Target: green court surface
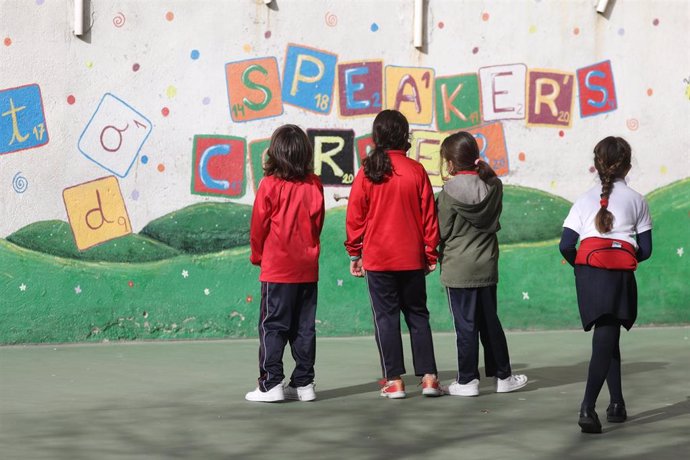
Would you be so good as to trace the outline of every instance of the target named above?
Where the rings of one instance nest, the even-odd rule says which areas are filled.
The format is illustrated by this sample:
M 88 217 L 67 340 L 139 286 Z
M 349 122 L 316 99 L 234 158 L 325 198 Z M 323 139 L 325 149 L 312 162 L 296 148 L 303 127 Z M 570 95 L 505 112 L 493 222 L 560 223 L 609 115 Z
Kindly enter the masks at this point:
M 380 374 L 373 337 L 319 339 L 317 357 L 317 402 L 248 403 L 243 395 L 256 384 L 258 340 L 174 342 L 143 342 L 61 345 L 11 346 L 0 348 L 0 459 L 157 459 L 180 458 L 207 459 L 376 459 L 380 458 L 441 459 L 686 459 L 690 450 L 690 327 L 637 328 L 622 334 L 623 386 L 630 417 L 626 424 L 604 424 L 603 435 L 583 435 L 575 422 L 584 387 L 591 335 L 580 331 L 516 332 L 507 334 L 514 371 L 527 373 L 531 381 L 523 390 L 508 394 L 495 394 L 490 379 L 483 379 L 479 398 L 450 397 L 424 398 L 419 394 L 418 379 L 407 375 L 408 399 L 388 400 L 378 397 L 376 381 Z M 439 372 L 445 383 L 453 379 L 455 367 L 454 334 L 434 335 Z M 603 419 L 609 395 L 604 387 L 597 410 Z M 286 369 L 291 370 L 292 361 L 287 352 Z M 413 371 L 407 346 L 408 371 Z

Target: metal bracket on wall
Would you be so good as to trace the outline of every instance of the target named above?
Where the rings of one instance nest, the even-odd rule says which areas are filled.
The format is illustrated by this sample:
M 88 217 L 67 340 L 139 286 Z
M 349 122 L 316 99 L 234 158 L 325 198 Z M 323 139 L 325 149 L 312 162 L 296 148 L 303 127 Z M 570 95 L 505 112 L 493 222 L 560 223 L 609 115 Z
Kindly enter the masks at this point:
M 74 0 L 74 25 L 73 27 L 74 35 L 79 36 L 84 35 L 84 0 Z
M 414 0 L 413 30 L 413 41 L 415 48 L 419 49 L 423 47 L 424 14 L 424 0 Z

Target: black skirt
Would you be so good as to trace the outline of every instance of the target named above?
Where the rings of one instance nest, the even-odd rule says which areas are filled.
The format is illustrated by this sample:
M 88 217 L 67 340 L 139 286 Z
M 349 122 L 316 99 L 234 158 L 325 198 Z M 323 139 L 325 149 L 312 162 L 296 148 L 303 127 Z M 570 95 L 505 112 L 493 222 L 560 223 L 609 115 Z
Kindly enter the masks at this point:
M 576 265 L 575 270 L 577 298 L 583 329 L 588 332 L 593 326 L 597 319 L 605 315 L 610 315 L 620 320 L 622 325 L 628 330 L 633 326 L 637 316 L 637 289 L 634 271 L 608 270 L 582 265 Z

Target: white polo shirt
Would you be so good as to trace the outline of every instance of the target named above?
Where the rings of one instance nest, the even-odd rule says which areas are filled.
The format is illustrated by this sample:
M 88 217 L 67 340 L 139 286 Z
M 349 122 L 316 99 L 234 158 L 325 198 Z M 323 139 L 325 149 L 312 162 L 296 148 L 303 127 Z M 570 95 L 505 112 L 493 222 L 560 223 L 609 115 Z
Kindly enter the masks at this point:
M 596 230 L 595 223 L 595 217 L 601 207 L 600 203 L 601 185 L 592 188 L 576 200 L 562 226 L 572 229 L 580 235 L 580 240 L 592 237 L 615 239 L 629 242 L 637 249 L 636 235 L 652 229 L 652 224 L 648 206 L 643 196 L 627 186 L 624 179 L 616 179 L 609 200 L 608 210 L 614 215 L 613 227 L 610 232 L 603 234 Z

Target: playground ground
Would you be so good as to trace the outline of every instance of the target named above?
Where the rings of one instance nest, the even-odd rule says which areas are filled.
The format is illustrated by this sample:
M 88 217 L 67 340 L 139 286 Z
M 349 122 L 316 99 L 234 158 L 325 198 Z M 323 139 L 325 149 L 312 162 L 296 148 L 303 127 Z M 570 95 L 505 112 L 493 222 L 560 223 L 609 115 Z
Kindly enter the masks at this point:
M 407 375 L 408 399 L 388 400 L 378 397 L 376 381 L 380 375 L 374 337 L 332 338 L 317 339 L 317 402 L 247 403 L 243 395 L 256 384 L 258 340 L 233 340 L 8 346 L 0 348 L 0 457 L 4 459 L 266 459 L 270 458 L 339 459 L 417 458 L 422 459 L 670 459 L 685 458 L 690 450 L 690 327 L 636 328 L 622 335 L 623 385 L 630 420 L 623 424 L 604 424 L 603 435 L 582 435 L 576 423 L 586 375 L 592 334 L 579 331 L 509 332 L 508 339 L 514 371 L 529 375 L 530 382 L 523 390 L 508 394 L 494 394 L 490 379 L 482 380 L 480 397 L 421 398 L 417 379 Z M 456 365 L 453 333 L 434 335 L 439 373 L 445 384 L 453 379 Z M 604 387 L 597 409 L 604 420 L 608 395 Z M 411 357 L 406 343 L 408 368 L 411 372 Z M 287 352 L 286 367 L 291 370 L 292 360 Z

